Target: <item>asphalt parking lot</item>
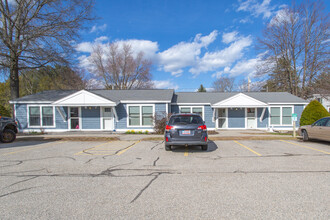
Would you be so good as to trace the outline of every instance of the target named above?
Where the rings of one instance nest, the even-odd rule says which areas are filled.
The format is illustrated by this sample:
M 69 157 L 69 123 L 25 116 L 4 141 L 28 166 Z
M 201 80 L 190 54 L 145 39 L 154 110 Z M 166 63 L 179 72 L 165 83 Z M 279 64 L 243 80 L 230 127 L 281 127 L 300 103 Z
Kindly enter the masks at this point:
M 116 140 L 107 142 L 67 141 L 20 141 L 9 144 L 0 144 L 0 219 L 169 219 L 317 219 L 330 219 L 330 144 L 325 142 L 304 142 L 293 140 L 246 140 L 210 141 L 208 152 L 201 151 L 200 147 L 179 147 L 170 152 L 165 151 L 163 141 L 121 141 Z

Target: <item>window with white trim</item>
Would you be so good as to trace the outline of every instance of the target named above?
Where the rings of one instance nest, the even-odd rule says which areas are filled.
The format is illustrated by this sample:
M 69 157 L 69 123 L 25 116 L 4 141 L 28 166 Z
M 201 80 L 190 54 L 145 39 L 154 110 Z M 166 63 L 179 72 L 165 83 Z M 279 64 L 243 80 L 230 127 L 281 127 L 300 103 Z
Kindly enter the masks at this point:
M 137 127 L 141 127 L 145 126 L 145 127 L 149 126 L 153 126 L 153 120 L 154 110 L 154 106 L 152 105 L 128 105 L 128 126 L 132 127 L 136 126 Z
M 270 107 L 270 124 L 273 125 L 292 125 L 292 117 L 293 107 Z
M 30 106 L 28 107 L 29 113 L 29 126 L 32 127 L 53 127 L 54 125 L 54 107 L 50 106 Z
M 199 114 L 203 119 L 204 117 L 203 118 L 204 113 L 203 115 L 204 111 L 203 106 L 180 106 L 180 113 L 190 113 Z

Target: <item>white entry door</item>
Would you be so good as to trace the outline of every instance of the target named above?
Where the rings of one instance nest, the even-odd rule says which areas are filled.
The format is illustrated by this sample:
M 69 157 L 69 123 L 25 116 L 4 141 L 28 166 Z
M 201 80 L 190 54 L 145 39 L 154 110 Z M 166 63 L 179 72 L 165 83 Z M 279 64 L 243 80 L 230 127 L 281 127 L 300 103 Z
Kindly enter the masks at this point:
M 114 130 L 114 119 L 112 109 L 111 107 L 104 107 L 102 112 L 103 120 L 103 129 L 106 130 Z
M 247 108 L 246 110 L 247 124 L 247 128 L 249 129 L 253 129 L 257 128 L 257 124 L 256 109 L 254 108 Z

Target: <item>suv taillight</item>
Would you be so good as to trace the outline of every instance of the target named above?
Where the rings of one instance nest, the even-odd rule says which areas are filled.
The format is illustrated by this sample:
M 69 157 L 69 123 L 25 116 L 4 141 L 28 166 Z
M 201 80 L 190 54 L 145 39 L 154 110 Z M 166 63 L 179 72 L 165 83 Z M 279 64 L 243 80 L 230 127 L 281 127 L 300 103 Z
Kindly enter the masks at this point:
M 196 129 L 200 130 L 207 131 L 207 129 L 206 125 L 201 125 L 203 126 L 200 126 Z
M 166 126 L 165 130 L 167 131 L 171 131 L 169 130 L 173 129 L 173 126 L 166 125 Z

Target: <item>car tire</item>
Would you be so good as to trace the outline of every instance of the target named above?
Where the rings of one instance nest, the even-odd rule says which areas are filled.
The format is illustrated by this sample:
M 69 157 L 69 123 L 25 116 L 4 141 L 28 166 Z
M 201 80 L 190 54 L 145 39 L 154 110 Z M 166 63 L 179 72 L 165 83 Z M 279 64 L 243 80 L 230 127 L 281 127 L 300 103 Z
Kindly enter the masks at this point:
M 302 133 L 302 137 L 303 141 L 308 141 L 309 139 L 308 134 L 306 130 L 303 130 Z
M 171 151 L 172 147 L 169 145 L 165 145 L 165 150 L 167 151 Z
M 5 143 L 9 143 L 13 142 L 16 138 L 16 134 L 13 130 L 9 129 L 4 130 L 1 134 L 1 137 L 0 138 L 1 142 Z
M 202 145 L 201 147 L 203 151 L 207 151 L 208 149 L 208 145 Z

